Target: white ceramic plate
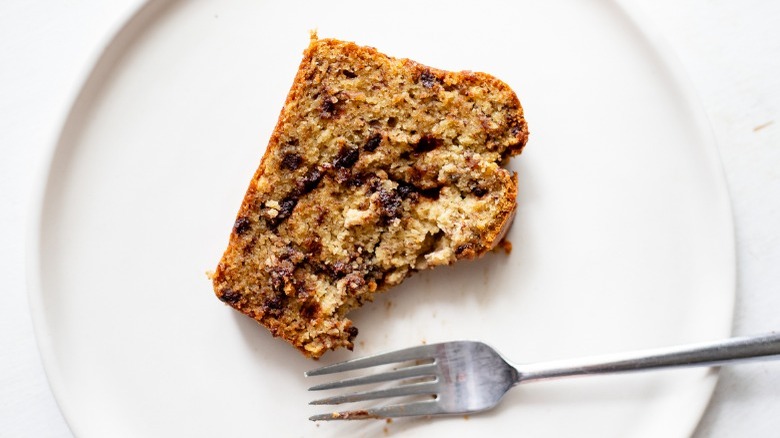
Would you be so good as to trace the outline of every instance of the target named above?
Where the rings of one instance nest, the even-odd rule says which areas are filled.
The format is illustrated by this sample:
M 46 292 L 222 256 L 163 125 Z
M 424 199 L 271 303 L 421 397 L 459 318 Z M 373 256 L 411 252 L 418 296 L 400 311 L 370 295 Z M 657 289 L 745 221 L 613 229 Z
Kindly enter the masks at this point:
M 324 363 L 417 344 L 466 338 L 488 341 L 516 361 L 532 361 L 714 339 L 729 334 L 734 285 L 733 237 L 727 193 L 710 133 L 677 68 L 622 7 L 610 2 L 341 2 L 293 3 L 231 0 L 188 2 L 154 1 L 143 7 L 107 46 L 73 108 L 52 156 L 32 240 L 30 285 L 37 334 L 52 388 L 73 431 L 80 437 L 374 436 L 404 432 L 404 436 L 507 436 L 522 431 L 523 437 L 670 437 L 690 434 L 707 402 L 717 376 L 704 369 L 538 383 L 514 390 L 496 411 L 469 418 L 313 424 L 305 419 L 324 410 L 309 406 L 303 371 Z M 421 274 L 352 316 L 361 332 L 354 353 L 336 351 L 316 364 L 215 299 L 205 272 L 214 268 L 223 250 L 238 207 L 278 115 L 312 28 L 322 36 L 352 40 L 441 68 L 492 72 L 515 88 L 526 110 L 532 138 L 523 155 L 512 162 L 520 180 L 519 211 L 509 237 L 515 247 L 511 255 L 491 254 L 481 260 Z

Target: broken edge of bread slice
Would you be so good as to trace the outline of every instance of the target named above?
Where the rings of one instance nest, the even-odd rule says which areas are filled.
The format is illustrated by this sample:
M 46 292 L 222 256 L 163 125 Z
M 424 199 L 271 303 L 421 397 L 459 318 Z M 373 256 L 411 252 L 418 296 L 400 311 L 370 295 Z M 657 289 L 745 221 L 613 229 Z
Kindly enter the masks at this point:
M 520 101 L 507 85 L 487 73 L 450 72 L 427 67 L 410 60 L 388 57 L 375 49 L 332 39 L 319 39 L 313 35 L 259 167 L 251 181 L 233 227 L 228 246 L 212 277 L 215 293 L 220 300 L 251 317 L 313 359 L 339 346 L 351 349 L 358 330 L 345 315 L 373 298 L 375 294 L 399 284 L 413 272 L 483 255 L 499 243 L 511 222 L 516 208 L 517 176 L 500 166 L 511 156 L 520 153 L 529 136 Z

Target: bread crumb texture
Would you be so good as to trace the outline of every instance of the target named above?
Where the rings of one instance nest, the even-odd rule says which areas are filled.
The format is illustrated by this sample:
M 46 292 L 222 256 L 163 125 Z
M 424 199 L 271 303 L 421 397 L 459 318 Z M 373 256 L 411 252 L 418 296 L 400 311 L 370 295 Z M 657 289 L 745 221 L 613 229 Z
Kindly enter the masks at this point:
M 516 208 L 517 176 L 500 166 L 511 156 L 520 153 L 529 136 L 522 109 L 514 92 L 504 83 L 485 73 L 450 72 L 427 67 L 410 60 L 391 58 L 372 48 L 332 39 L 317 39 L 315 35 L 307 48 L 269 144 L 246 193 L 230 235 L 229 244 L 212 277 L 215 293 L 223 302 L 254 319 L 313 359 L 339 346 L 351 349 L 358 332 L 346 315 L 381 292 L 396 285 L 416 271 L 482 256 L 502 240 Z

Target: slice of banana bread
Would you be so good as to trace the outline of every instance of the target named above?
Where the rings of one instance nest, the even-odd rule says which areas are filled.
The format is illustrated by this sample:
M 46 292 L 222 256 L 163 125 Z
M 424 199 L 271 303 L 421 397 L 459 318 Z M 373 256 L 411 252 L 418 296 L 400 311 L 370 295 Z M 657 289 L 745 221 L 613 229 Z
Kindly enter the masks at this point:
M 212 278 L 216 295 L 224 302 L 254 319 L 313 359 L 338 346 L 352 348 L 357 329 L 344 315 L 417 271 L 483 255 L 501 240 L 512 220 L 516 205 L 517 177 L 500 166 L 508 157 L 518 154 L 526 143 L 528 132 L 520 104 L 514 92 L 504 83 L 484 73 L 450 72 L 427 67 L 410 60 L 390 58 L 371 48 L 331 39 L 319 39 L 313 34 L 264 156 L 250 184 L 233 227 L 228 246 Z

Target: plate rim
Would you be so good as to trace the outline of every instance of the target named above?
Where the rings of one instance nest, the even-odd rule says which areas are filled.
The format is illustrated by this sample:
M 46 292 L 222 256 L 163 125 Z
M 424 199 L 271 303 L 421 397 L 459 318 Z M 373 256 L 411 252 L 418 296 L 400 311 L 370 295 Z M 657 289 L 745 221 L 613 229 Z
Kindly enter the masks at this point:
M 43 153 L 34 180 L 26 239 L 26 255 L 25 260 L 28 303 L 35 340 L 49 387 L 66 424 L 72 434 L 79 437 L 84 430 L 77 427 L 56 362 L 49 324 L 44 314 L 45 300 L 40 278 L 43 274 L 41 263 L 41 231 L 45 222 L 44 212 L 58 155 L 63 151 L 69 131 L 79 123 L 79 108 L 88 106 L 95 91 L 99 91 L 116 60 L 124 56 L 126 48 L 142 33 L 145 26 L 155 20 L 162 11 L 180 0 L 141 0 L 137 6 L 130 9 L 115 28 L 104 37 L 94 55 L 90 58 L 78 84 L 55 132 L 55 139 Z M 721 274 L 728 277 L 730 294 L 722 298 L 721 306 L 728 315 L 721 330 L 716 336 L 725 337 L 732 333 L 737 290 L 736 275 L 736 236 L 733 206 L 725 175 L 721 152 L 712 124 L 688 73 L 667 40 L 647 17 L 640 6 L 627 0 L 608 0 L 635 30 L 664 67 L 695 125 L 695 130 L 701 137 L 701 142 L 712 158 L 711 169 L 717 178 L 717 190 L 722 196 L 725 210 L 723 220 L 730 235 L 721 237 L 727 247 L 729 272 Z M 696 415 L 690 415 L 691 421 L 685 431 L 687 437 L 695 432 L 711 400 L 720 374 L 718 369 L 710 369 L 705 380 L 700 381 L 698 405 L 691 409 Z
M 42 152 L 34 180 L 28 216 L 29 220 L 26 234 L 25 257 L 25 271 L 28 305 L 33 327 L 33 333 L 48 386 L 66 425 L 73 436 L 83 436 L 83 430 L 77 428 L 63 388 L 63 379 L 58 368 L 54 364 L 54 349 L 51 339 L 48 322 L 43 314 L 44 303 L 43 292 L 40 279 L 43 274 L 40 253 L 42 242 L 40 234 L 44 220 L 44 210 L 57 156 L 62 149 L 66 134 L 76 122 L 79 107 L 89 104 L 91 92 L 100 88 L 102 80 L 101 75 L 110 70 L 114 64 L 112 56 L 121 56 L 127 39 L 132 39 L 136 32 L 135 28 L 143 25 L 154 18 L 157 12 L 179 0 L 141 0 L 136 6 L 128 9 L 124 17 L 117 19 L 117 24 L 111 31 L 104 35 L 98 45 L 98 50 L 88 59 L 86 67 L 73 93 L 59 124 L 54 130 L 55 134 L 49 148 Z

